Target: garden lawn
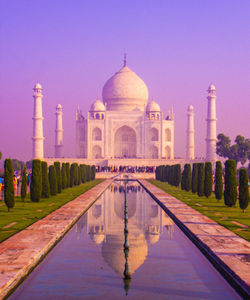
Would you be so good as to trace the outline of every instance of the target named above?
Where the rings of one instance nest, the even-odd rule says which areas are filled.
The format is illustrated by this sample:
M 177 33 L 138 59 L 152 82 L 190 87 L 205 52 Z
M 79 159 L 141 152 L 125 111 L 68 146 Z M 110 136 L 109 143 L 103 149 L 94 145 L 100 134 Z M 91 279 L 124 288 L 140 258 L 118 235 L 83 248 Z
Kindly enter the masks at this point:
M 250 241 L 250 207 L 249 205 L 244 214 L 239 206 L 238 200 L 235 207 L 227 207 L 224 203 L 224 199 L 222 199 L 218 202 L 213 192 L 209 198 L 204 197 L 200 197 L 196 194 L 189 192 L 184 191 L 179 188 L 172 186 L 167 183 L 156 180 L 150 180 L 148 181 L 160 188 L 169 194 L 180 200 L 194 209 L 207 216 L 221 225 L 227 228 L 243 238 Z
M 0 242 L 1 242 L 30 225 L 46 216 L 68 202 L 74 199 L 85 192 L 104 180 L 98 179 L 76 186 L 62 190 L 62 193 L 56 195 L 49 198 L 43 198 L 38 202 L 31 202 L 28 194 L 23 207 L 23 203 L 20 197 L 15 197 L 15 207 L 8 212 L 4 201 L 0 201 Z

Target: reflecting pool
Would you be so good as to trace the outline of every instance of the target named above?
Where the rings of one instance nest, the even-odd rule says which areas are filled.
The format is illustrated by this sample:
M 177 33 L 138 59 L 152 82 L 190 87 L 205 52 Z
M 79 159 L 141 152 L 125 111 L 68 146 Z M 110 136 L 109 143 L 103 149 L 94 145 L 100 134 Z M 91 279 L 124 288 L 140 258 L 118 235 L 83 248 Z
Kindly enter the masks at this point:
M 238 295 L 200 252 L 165 213 L 150 196 L 136 181 L 129 181 L 126 186 L 123 181 L 115 181 L 81 218 L 16 291 L 10 299 L 119 299 L 127 298 L 140 300 L 153 299 L 241 299 Z M 125 262 L 129 271 L 130 278 L 124 279 Z M 126 239 L 128 246 L 128 252 L 124 251 L 124 243 Z M 127 209 L 125 207 L 125 188 Z M 123 230 L 127 226 L 128 231 Z

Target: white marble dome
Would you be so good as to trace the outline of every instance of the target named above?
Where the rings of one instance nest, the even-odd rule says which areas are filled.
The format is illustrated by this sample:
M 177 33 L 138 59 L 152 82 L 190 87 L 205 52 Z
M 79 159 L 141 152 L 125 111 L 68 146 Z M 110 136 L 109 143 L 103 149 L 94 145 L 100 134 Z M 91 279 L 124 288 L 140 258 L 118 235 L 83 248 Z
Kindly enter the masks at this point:
M 34 87 L 34 89 L 42 89 L 42 88 L 41 84 L 37 82 Z
M 158 103 L 157 103 L 153 100 L 149 103 L 148 104 L 146 108 L 146 111 L 149 112 L 160 112 L 160 107 Z
M 104 105 L 100 100 L 96 100 L 91 106 L 90 111 L 105 111 L 106 109 Z
M 107 104 L 107 110 L 118 110 L 129 111 L 138 109 L 144 111 L 147 103 L 148 97 L 148 89 L 146 85 L 143 80 L 139 77 L 129 68 L 125 65 L 106 82 L 103 88 L 102 96 L 103 98 L 103 102 Z

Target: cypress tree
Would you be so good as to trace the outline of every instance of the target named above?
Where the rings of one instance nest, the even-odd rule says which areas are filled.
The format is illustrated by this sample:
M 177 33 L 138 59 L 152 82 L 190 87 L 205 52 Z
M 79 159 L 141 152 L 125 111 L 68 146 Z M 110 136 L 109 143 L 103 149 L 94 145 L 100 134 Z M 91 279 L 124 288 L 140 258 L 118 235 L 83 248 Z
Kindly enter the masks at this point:
M 206 162 L 205 165 L 205 172 L 204 189 L 204 193 L 207 198 L 211 195 L 212 191 L 213 183 L 213 175 L 212 166 L 211 162 Z
M 249 202 L 249 188 L 248 184 L 249 180 L 247 170 L 246 168 L 241 168 L 240 170 L 239 187 L 239 203 L 241 210 L 242 208 L 243 213 L 248 206 Z
M 222 199 L 223 191 L 223 187 L 222 170 L 222 166 L 221 161 L 217 161 L 216 164 L 215 181 L 215 196 L 217 200 L 218 200 Z
M 235 205 L 237 200 L 237 180 L 236 161 L 231 159 L 230 159 L 225 162 L 225 180 L 224 197 L 224 201 L 227 206 L 231 207 Z
M 74 185 L 78 185 L 79 183 L 79 179 L 78 164 L 76 163 L 74 163 Z
M 80 185 L 82 181 L 82 177 L 81 170 L 80 166 L 78 164 L 78 185 Z
M 47 163 L 48 162 L 42 161 L 41 165 L 42 171 L 42 198 L 49 198 L 50 196 L 50 188 L 48 176 L 48 168 Z
M 54 165 L 50 165 L 52 166 L 49 166 L 49 179 L 50 189 L 51 195 L 56 195 L 57 193 L 57 180 L 56 173 Z
M 14 191 L 14 186 L 13 179 L 14 173 L 11 159 L 5 159 L 4 166 L 4 200 L 9 212 L 11 207 L 12 208 L 13 208 L 15 204 Z
M 159 180 L 159 166 L 157 166 L 155 172 L 155 176 L 156 180 Z
M 182 173 L 181 182 L 181 189 L 184 190 L 186 189 L 186 165 L 185 163 L 184 168 Z
M 195 193 L 198 191 L 198 165 L 197 163 L 193 163 L 192 174 L 192 192 Z
M 41 161 L 38 159 L 34 159 L 32 162 L 32 171 L 30 189 L 30 198 L 32 202 L 39 202 L 41 197 L 42 191 L 42 176 Z
M 97 166 L 93 165 L 91 167 L 91 180 L 95 180 L 96 172 L 96 167 Z
M 175 177 L 174 184 L 176 187 L 180 187 L 179 186 L 181 182 L 181 166 L 180 164 L 176 164 L 175 167 Z
M 86 165 L 83 165 L 83 182 L 84 184 L 87 180 L 87 169 Z
M 198 163 L 198 182 L 197 191 L 199 196 L 204 196 L 204 181 L 205 177 L 204 168 L 204 163 Z
M 75 163 L 71 164 L 70 169 L 70 187 L 73 187 L 74 185 L 75 180 L 74 179 L 75 172 L 74 169 L 75 168 L 74 164 Z
M 89 165 L 86 166 L 87 173 L 87 177 L 86 175 L 87 181 L 89 181 L 91 180 L 91 170 Z
M 21 197 L 23 204 L 25 199 L 26 198 L 27 192 L 27 178 L 26 165 L 24 165 L 22 173 L 21 191 Z
M 185 189 L 186 191 L 190 191 L 191 190 L 192 178 L 191 169 L 191 165 L 189 164 L 184 165 L 186 166 L 186 184 Z
M 67 183 L 66 187 L 70 187 L 70 164 L 68 163 L 65 164 L 66 170 Z
M 64 163 L 62 163 L 61 173 L 62 179 L 62 189 L 66 189 L 67 187 L 67 177 L 66 168 L 66 164 Z
M 62 180 L 61 171 L 60 162 L 56 161 L 58 162 L 54 162 L 55 169 L 56 173 L 57 181 L 57 192 L 60 193 L 61 193 L 62 187 Z

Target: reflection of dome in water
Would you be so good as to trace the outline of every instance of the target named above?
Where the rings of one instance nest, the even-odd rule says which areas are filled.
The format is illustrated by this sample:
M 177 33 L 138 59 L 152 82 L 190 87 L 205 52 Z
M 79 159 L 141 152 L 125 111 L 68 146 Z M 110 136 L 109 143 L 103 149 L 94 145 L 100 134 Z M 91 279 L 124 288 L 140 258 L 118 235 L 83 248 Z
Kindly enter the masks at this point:
M 103 234 L 98 234 L 90 233 L 91 240 L 94 242 L 96 243 L 94 244 L 100 244 L 104 241 L 105 235 Z
M 128 217 L 129 219 L 133 217 L 135 215 L 136 211 L 136 203 L 137 205 L 136 197 L 130 197 L 130 194 L 127 194 L 128 206 Z M 114 210 L 117 216 L 122 219 L 124 218 L 124 193 L 121 193 L 122 197 L 123 197 L 121 201 L 115 201 L 114 204 Z
M 102 254 L 105 261 L 114 271 L 123 276 L 125 260 L 123 249 L 124 239 L 124 235 L 107 235 L 105 241 L 102 245 Z M 137 237 L 131 234 L 128 234 L 128 238 L 130 249 L 129 247 L 128 261 L 131 275 L 144 263 L 147 256 L 147 244 L 145 238 L 143 234 L 141 234 Z

